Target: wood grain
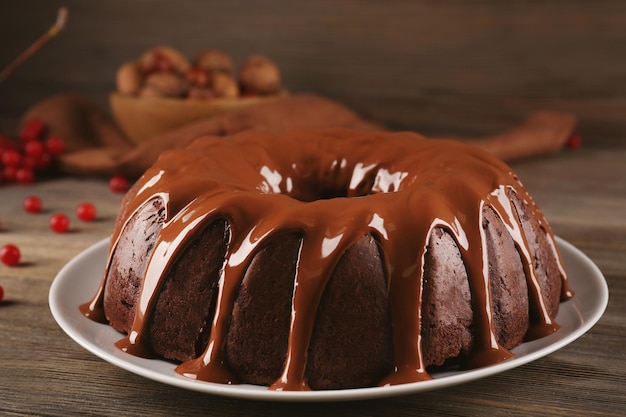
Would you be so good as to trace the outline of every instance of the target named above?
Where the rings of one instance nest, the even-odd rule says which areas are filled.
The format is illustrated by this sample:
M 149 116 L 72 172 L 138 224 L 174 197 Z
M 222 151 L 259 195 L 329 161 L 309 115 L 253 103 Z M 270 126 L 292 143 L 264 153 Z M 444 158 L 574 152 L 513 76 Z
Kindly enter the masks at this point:
M 579 116 L 584 147 L 548 157 L 516 162 L 513 167 L 548 217 L 555 232 L 582 250 L 603 270 L 611 292 L 606 314 L 590 332 L 560 351 L 522 367 L 472 383 L 421 394 L 372 401 L 296 404 L 236 400 L 178 389 L 136 376 L 98 359 L 70 340 L 54 322 L 47 304 L 49 286 L 57 272 L 74 256 L 109 234 L 122 196 L 110 192 L 105 182 L 66 177 L 45 181 L 26 187 L 0 185 L 0 244 L 15 243 L 22 249 L 23 263 L 17 268 L 0 267 L 0 285 L 5 289 L 5 301 L 0 304 L 0 416 L 126 415 L 315 416 L 519 415 L 590 416 L 622 415 L 626 409 L 626 227 L 626 116 L 626 53 L 626 4 L 618 1 L 486 1 L 471 5 L 459 0 L 439 2 L 399 0 L 387 2 L 345 0 L 314 2 L 289 2 L 282 0 L 224 2 L 115 0 L 105 2 L 24 0 L 0 5 L 0 67 L 50 27 L 61 3 L 71 9 L 67 30 L 23 66 L 0 89 L 0 123 L 3 129 L 14 127 L 20 114 L 36 101 L 57 92 L 80 91 L 106 108 L 116 66 L 156 44 L 171 44 L 191 55 L 206 47 L 218 46 L 232 53 L 238 63 L 251 53 L 262 52 L 276 60 L 284 71 L 286 84 L 291 91 L 321 93 L 345 102 L 362 113 L 390 126 L 446 135 L 488 133 L 511 126 L 534 109 L 568 110 Z M 47 228 L 48 217 L 60 211 L 72 216 L 72 231 L 57 236 Z M 96 223 L 81 223 L 71 214 L 81 201 L 93 201 L 99 213 Z M 21 210 L 24 197 L 32 194 L 42 197 L 46 212 L 32 216 Z

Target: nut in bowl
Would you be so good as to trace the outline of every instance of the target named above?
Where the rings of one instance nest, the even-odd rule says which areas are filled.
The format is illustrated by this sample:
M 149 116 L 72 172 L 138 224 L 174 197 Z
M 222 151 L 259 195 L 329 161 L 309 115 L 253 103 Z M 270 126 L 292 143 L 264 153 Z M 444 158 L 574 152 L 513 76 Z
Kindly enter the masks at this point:
M 137 61 L 130 61 L 121 65 L 116 75 L 116 91 L 110 95 L 110 104 L 112 112 L 118 124 L 127 136 L 137 144 L 158 135 L 195 121 L 212 117 L 222 113 L 237 110 L 269 100 L 274 100 L 287 94 L 281 87 L 280 71 L 274 62 L 262 55 L 253 55 L 242 64 L 239 72 L 235 77 L 233 60 L 226 54 L 213 48 L 200 54 L 192 61 L 188 61 L 186 57 L 178 51 L 169 47 L 157 47 L 146 51 Z

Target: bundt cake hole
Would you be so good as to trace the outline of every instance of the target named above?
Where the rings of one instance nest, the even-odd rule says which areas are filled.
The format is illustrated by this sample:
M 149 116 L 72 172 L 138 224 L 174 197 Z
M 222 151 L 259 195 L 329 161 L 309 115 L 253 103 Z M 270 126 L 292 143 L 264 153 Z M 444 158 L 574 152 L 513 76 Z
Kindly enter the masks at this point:
M 324 181 L 313 183 L 304 183 L 297 186 L 289 193 L 290 197 L 303 202 L 311 202 L 319 200 L 324 200 L 336 198 L 355 197 L 362 197 L 369 194 L 369 192 L 360 189 L 358 194 L 349 190 L 347 186 L 345 187 L 339 184 L 328 183 Z
M 372 166 L 364 167 L 357 163 L 355 166 L 348 165 L 344 159 L 334 161 L 328 170 L 321 169 L 312 173 L 302 174 L 292 179 L 293 187 L 285 192 L 294 199 L 304 202 L 309 202 L 336 198 L 355 197 L 363 197 L 374 193 L 374 188 L 378 177 L 380 173 L 377 166 Z

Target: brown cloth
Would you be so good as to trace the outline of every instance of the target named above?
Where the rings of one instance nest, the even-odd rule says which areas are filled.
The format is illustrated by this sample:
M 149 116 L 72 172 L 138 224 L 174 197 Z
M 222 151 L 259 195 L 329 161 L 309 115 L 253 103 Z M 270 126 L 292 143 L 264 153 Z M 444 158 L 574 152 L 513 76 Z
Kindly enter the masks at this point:
M 111 118 L 101 109 L 80 94 L 68 93 L 51 97 L 35 105 L 23 115 L 22 124 L 36 117 L 47 125 L 50 133 L 59 135 L 65 140 L 66 150 L 59 158 L 58 164 L 60 172 L 82 176 L 108 176 L 116 174 L 136 178 L 154 163 L 160 153 L 165 150 L 184 147 L 200 136 L 226 136 L 249 129 L 258 129 L 273 132 L 282 132 L 299 128 L 322 128 L 341 127 L 357 129 L 383 129 L 383 127 L 365 120 L 344 105 L 330 99 L 314 95 L 294 95 L 220 115 L 186 125 L 178 129 L 159 135 L 148 141 L 135 145 L 125 137 Z M 531 114 L 522 124 L 503 133 L 483 138 L 452 138 L 469 141 L 505 160 L 541 155 L 558 151 L 573 133 L 575 118 L 567 113 L 542 111 Z

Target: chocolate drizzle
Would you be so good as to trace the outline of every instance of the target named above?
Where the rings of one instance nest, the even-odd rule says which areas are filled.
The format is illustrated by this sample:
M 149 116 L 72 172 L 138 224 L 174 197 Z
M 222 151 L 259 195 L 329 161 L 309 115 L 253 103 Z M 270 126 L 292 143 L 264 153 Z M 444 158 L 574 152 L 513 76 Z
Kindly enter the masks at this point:
M 285 233 L 297 233 L 302 236 L 296 267 L 287 355 L 281 376 L 270 388 L 280 390 L 309 390 L 306 379 L 307 351 L 314 326 L 315 314 L 328 280 L 345 251 L 366 234 L 378 241 L 388 286 L 394 348 L 394 368 L 380 385 L 412 382 L 430 378 L 422 357 L 421 312 L 424 263 L 429 236 L 435 227 L 445 229 L 455 240 L 467 269 L 474 313 L 474 343 L 469 358 L 471 366 L 482 366 L 508 359 L 513 355 L 499 344 L 494 329 L 486 242 L 482 225 L 484 208 L 490 207 L 502 221 L 513 240 L 522 261 L 529 290 L 530 307 L 536 319 L 526 337 L 537 338 L 559 329 L 545 305 L 529 245 L 511 195 L 524 202 L 540 227 L 546 231 L 560 269 L 563 299 L 572 296 L 547 222 L 507 165 L 477 149 L 456 142 L 427 140 L 415 134 L 331 130 L 319 132 L 299 131 L 278 135 L 250 131 L 229 139 L 203 138 L 184 150 L 165 152 L 151 169 L 141 178 L 112 236 L 111 257 L 127 221 L 156 195 L 164 201 L 166 218 L 149 262 L 137 304 L 134 322 L 127 336 L 116 345 L 134 355 L 150 356 L 151 352 L 147 329 L 151 311 L 166 272 L 176 260 L 188 239 L 216 220 L 226 220 L 230 229 L 230 238 L 219 281 L 217 300 L 207 348 L 198 358 L 180 364 L 176 371 L 191 378 L 222 383 L 237 383 L 225 362 L 225 341 L 240 282 L 255 255 L 270 239 Z M 80 308 L 88 317 L 104 317 L 102 302 L 107 272 L 94 299 Z

